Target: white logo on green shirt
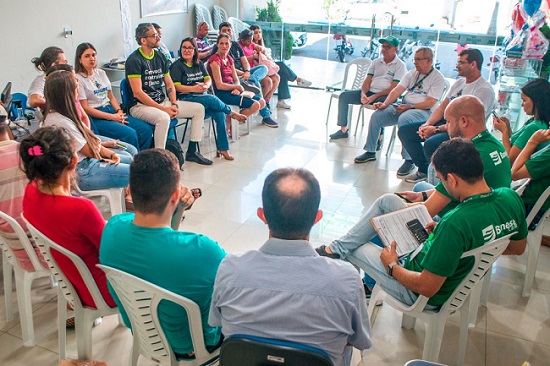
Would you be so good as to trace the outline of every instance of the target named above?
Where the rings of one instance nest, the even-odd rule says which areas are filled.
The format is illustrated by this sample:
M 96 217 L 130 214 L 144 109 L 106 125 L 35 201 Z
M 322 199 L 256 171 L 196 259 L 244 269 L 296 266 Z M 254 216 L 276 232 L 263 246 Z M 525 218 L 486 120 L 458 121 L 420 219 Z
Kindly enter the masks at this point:
M 495 166 L 500 164 L 501 162 L 502 164 L 502 159 L 498 151 L 494 151 L 489 154 Z
M 505 235 L 516 230 L 517 230 L 518 226 L 515 220 L 513 219 L 505 223 L 501 224 L 495 226 L 491 225 L 487 227 L 482 230 L 482 234 L 485 242 L 488 242 L 496 239 L 497 236 L 502 236 L 501 234 Z
M 494 229 L 493 225 L 489 225 L 489 226 L 483 229 L 482 232 L 484 242 L 488 242 L 494 240 L 496 237 L 495 229 Z

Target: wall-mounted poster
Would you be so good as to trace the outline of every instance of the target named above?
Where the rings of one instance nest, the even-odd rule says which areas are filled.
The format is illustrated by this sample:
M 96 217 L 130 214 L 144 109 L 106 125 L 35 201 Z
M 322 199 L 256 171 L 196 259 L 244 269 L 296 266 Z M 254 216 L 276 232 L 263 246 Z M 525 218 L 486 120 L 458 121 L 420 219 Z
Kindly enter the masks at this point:
M 143 17 L 178 13 L 188 13 L 188 0 L 141 0 L 141 16 Z

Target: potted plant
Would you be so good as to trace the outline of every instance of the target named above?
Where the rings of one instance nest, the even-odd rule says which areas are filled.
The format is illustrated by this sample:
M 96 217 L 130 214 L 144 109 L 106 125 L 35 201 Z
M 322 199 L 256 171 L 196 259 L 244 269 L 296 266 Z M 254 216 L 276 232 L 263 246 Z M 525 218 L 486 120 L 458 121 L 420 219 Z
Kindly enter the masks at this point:
M 279 30 L 274 32 L 266 32 L 264 35 L 264 40 L 268 46 L 270 46 L 273 50 L 273 55 L 278 55 L 280 50 L 280 41 L 282 36 L 284 40 L 283 57 L 286 60 L 290 59 L 292 55 L 292 49 L 294 41 L 290 32 L 284 32 L 282 35 Z M 269 0 L 265 8 L 256 7 L 256 20 L 263 22 L 275 22 L 282 23 L 282 18 L 279 13 L 280 0 Z

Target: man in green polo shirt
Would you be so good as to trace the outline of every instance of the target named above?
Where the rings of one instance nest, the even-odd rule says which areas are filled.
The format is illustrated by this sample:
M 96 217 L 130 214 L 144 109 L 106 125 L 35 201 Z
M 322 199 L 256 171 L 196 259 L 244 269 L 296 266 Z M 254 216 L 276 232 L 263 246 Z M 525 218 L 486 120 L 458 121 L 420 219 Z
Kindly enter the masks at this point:
M 445 118 L 447 122 L 448 132 L 451 138 L 460 137 L 472 141 L 481 156 L 483 163 L 483 172 L 485 180 L 491 188 L 509 187 L 511 182 L 510 162 L 506 154 L 504 146 L 486 129 L 484 107 L 480 100 L 476 96 L 467 95 L 458 97 L 451 101 L 445 110 Z M 343 236 L 333 241 L 330 245 L 317 248 L 317 252 L 321 255 L 337 258 L 346 259 L 349 253 L 372 239 L 376 234 L 370 222 L 370 218 L 406 207 L 406 203 L 394 194 L 386 194 L 377 199 L 361 219 Z M 457 206 L 458 202 L 447 192 L 443 184 L 439 183 L 435 188 L 424 192 L 399 192 L 402 196 L 413 202 L 423 202 L 432 217 L 438 215 L 442 217 Z M 372 287 L 374 283 L 367 281 L 367 286 Z
M 534 154 L 533 153 L 540 146 L 546 144 L 550 141 L 550 130 L 546 129 L 535 132 L 528 141 L 523 149 L 516 159 L 512 168 L 512 176 L 514 180 L 528 178 L 532 179 L 526 187 L 521 197 L 525 205 L 527 215 L 530 212 L 543 192 L 550 186 L 550 145 Z M 550 198 L 548 198 L 534 218 L 529 228 L 533 231 L 543 215 L 550 207 Z
M 443 217 L 419 251 L 398 258 L 394 242 L 390 248 L 382 248 L 372 243 L 366 243 L 351 253 L 347 259 L 352 263 L 360 267 L 390 294 L 408 305 L 412 305 L 420 294 L 429 298 L 428 305 L 432 307 L 439 307 L 447 300 L 472 267 L 474 258 L 460 258 L 464 253 L 499 238 L 515 232 L 504 254 L 521 254 L 525 249 L 527 233 L 523 203 L 517 193 L 509 188 L 501 188 L 491 189 L 483 177 L 483 163 L 479 152 L 472 142 L 456 138 L 442 144 L 432 157 L 432 163 L 448 195 L 460 203 Z

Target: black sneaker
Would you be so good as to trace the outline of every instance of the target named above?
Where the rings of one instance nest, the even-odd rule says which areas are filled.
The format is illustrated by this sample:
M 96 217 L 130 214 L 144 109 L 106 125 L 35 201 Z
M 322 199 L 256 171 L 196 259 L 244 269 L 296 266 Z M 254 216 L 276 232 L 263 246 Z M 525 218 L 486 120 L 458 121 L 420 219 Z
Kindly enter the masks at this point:
M 344 138 L 348 138 L 349 137 L 349 133 L 347 131 L 345 132 L 340 131 L 342 130 L 338 130 L 338 131 L 330 135 L 329 134 L 330 139 L 335 140 Z
M 364 163 L 370 161 L 375 161 L 376 159 L 376 153 L 366 152 L 358 156 L 354 159 L 355 163 Z
M 341 257 L 337 254 L 333 253 L 332 254 L 327 252 L 326 249 L 326 245 L 322 245 L 314 250 L 321 256 L 328 257 L 334 259 L 338 259 Z
M 255 94 L 259 94 L 261 93 L 261 89 L 259 88 L 251 82 L 247 81 L 242 81 L 242 85 L 245 91 L 249 91 Z
M 405 161 L 398 170 L 397 172 L 397 176 L 406 176 L 412 173 L 416 166 L 415 165 L 412 161 L 413 160 L 405 160 Z
M 213 162 L 210 160 L 201 155 L 200 152 L 196 151 L 191 153 L 187 152 L 186 155 L 186 161 L 196 162 L 197 163 L 203 165 L 211 165 Z
M 365 292 L 365 296 L 367 304 L 367 306 L 370 302 L 372 294 L 372 290 L 369 289 L 363 281 L 364 290 Z M 383 302 L 381 301 L 383 300 L 377 300 L 376 304 L 374 305 L 379 306 L 381 306 Z
M 270 117 L 267 117 L 262 119 L 262 124 L 268 127 L 273 128 L 278 128 L 279 126 L 277 122 Z

